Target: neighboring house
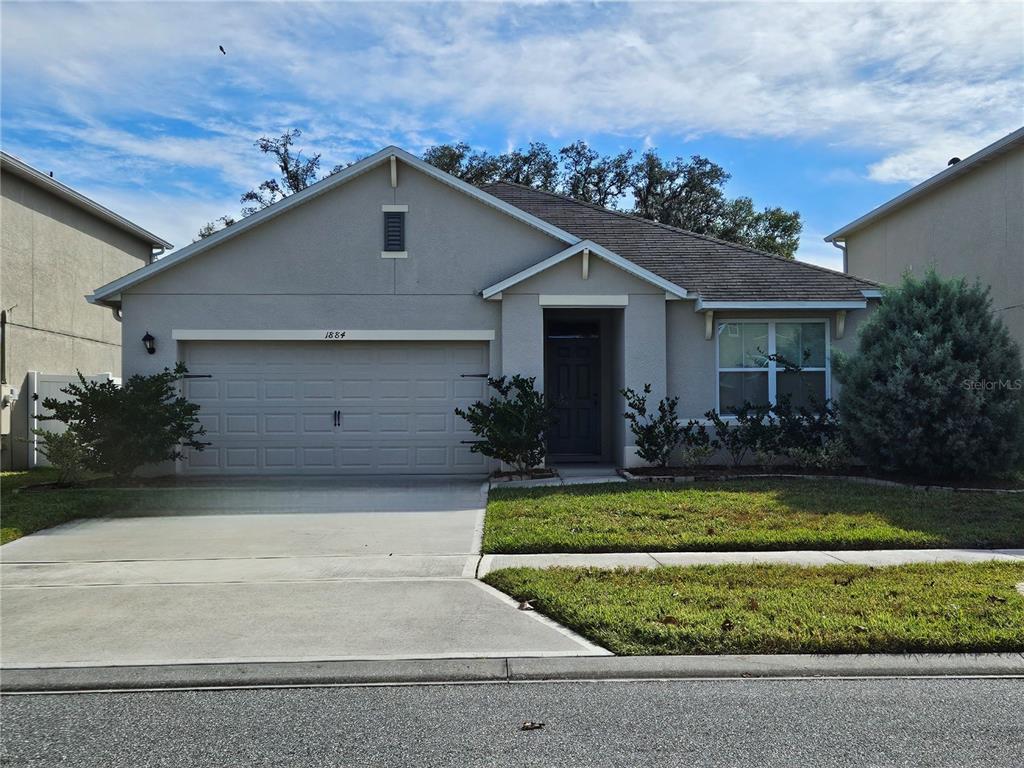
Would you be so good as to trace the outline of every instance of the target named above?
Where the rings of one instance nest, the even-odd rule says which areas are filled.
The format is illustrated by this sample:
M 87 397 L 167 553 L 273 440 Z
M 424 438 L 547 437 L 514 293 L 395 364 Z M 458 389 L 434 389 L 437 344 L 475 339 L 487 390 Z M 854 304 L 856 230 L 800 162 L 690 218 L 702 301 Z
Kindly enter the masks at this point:
M 977 278 L 990 287 L 993 306 L 1019 345 L 1024 349 L 1024 127 L 951 166 L 824 238 L 844 249 L 844 270 L 884 284 L 897 284 L 907 270 L 919 275 L 932 266 L 941 276 Z
M 83 299 L 97 284 L 151 263 L 154 250 L 161 252 L 172 245 L 7 153 L 0 153 L 0 227 L 3 233 L 0 248 L 0 303 L 2 331 L 3 429 L 3 468 L 24 468 L 29 460 L 31 393 L 28 371 L 63 375 L 108 373 L 114 377 L 121 376 L 121 326 L 111 310 L 87 304 Z
M 190 371 L 185 394 L 199 405 L 210 448 L 187 456 L 179 470 L 188 473 L 486 473 L 492 465 L 468 448 L 473 436 L 452 410 L 487 396 L 486 375 L 530 375 L 558 405 L 560 421 L 548 440 L 549 461 L 599 461 L 636 465 L 635 448 L 624 421 L 621 388 L 653 385 L 652 402 L 668 394 L 681 396 L 681 415 L 699 417 L 712 407 L 727 411 L 743 399 L 767 401 L 787 392 L 803 399 L 802 384 L 819 397 L 835 396 L 830 367 L 831 351 L 853 345 L 853 330 L 878 292 L 869 282 L 527 188 L 502 183 L 479 190 L 400 150 L 391 146 L 220 232 L 96 290 L 90 301 L 123 311 L 125 374 L 155 372 L 184 359 Z M 775 352 L 805 361 L 804 374 L 789 373 L 767 356 Z M 151 352 L 141 340 L 152 336 Z

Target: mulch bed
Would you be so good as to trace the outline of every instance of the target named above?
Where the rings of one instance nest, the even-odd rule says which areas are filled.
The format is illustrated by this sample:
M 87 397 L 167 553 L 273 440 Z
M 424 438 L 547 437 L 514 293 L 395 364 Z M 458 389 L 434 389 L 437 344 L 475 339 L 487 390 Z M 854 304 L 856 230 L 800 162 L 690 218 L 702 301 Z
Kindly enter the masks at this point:
M 673 467 L 662 468 L 654 467 L 639 467 L 627 469 L 630 474 L 639 477 L 692 477 L 696 480 L 718 480 L 740 476 L 762 477 L 776 475 L 780 477 L 797 474 L 802 475 L 836 477 L 848 477 L 852 479 L 868 478 L 907 485 L 939 487 L 1004 490 L 1024 490 L 1024 479 L 1007 478 L 965 479 L 928 478 L 903 474 L 873 473 L 862 467 L 853 467 L 840 471 L 835 471 L 779 465 L 770 467 L 748 466 L 735 467 L 720 465 L 709 465 L 697 468 Z

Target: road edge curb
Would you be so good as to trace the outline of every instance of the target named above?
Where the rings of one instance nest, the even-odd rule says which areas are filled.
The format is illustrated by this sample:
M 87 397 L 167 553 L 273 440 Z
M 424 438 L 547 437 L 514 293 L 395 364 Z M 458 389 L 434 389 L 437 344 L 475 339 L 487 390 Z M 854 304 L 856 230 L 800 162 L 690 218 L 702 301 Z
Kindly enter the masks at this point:
M 1024 653 L 981 653 L 969 654 L 748 655 L 704 656 L 589 657 L 522 657 L 451 659 L 410 659 L 377 661 L 289 662 L 175 665 L 0 669 L 0 693 L 49 693 L 99 691 L 164 690 L 191 688 L 220 688 L 336 686 L 609 680 L 908 677 L 1024 677 Z

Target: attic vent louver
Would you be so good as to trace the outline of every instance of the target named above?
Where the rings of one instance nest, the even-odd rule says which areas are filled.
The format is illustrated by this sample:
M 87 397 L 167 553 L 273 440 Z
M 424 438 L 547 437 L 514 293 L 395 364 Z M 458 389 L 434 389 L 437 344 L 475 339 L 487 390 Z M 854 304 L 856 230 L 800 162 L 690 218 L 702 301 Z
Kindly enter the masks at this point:
M 384 251 L 389 252 L 400 252 L 405 250 L 405 240 L 404 236 L 405 228 L 405 213 L 399 212 L 384 212 Z

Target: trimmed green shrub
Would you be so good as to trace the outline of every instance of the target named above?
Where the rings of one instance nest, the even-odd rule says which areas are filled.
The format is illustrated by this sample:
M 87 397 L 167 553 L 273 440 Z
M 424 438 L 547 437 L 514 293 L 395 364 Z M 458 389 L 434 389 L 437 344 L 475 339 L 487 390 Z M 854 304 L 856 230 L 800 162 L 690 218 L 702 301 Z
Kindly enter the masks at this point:
M 553 421 L 552 410 L 544 395 L 535 389 L 535 378 L 515 375 L 510 380 L 505 377 L 488 378 L 488 385 L 499 394 L 486 401 L 478 401 L 466 409 L 455 408 L 455 414 L 467 421 L 472 432 L 480 439 L 471 446 L 470 450 L 501 461 L 514 467 L 517 473 L 524 474 L 543 461 L 546 450 L 546 434 Z
M 89 382 L 79 373 L 79 384 L 71 384 L 61 390 L 71 398 L 65 402 L 48 397 L 42 405 L 54 415 L 40 419 L 62 421 L 84 450 L 84 465 L 88 470 L 111 475 L 120 480 L 130 477 L 140 466 L 178 459 L 184 446 L 201 451 L 206 445 L 198 440 L 206 433 L 197 420 L 199 406 L 190 402 L 179 394 L 178 383 L 188 371 L 183 364 L 178 363 L 175 369 L 148 376 L 133 375 L 121 387 L 110 381 Z
M 837 375 L 843 386 L 840 408 L 841 428 L 855 454 L 873 469 L 924 476 L 958 478 L 990 475 L 1015 466 L 1024 453 L 1024 378 L 1019 350 L 993 311 L 987 289 L 962 279 L 946 280 L 930 271 L 921 281 L 906 275 L 898 288 L 884 290 L 882 303 L 861 328 L 856 352 L 848 358 L 838 360 Z
M 86 465 L 87 451 L 72 429 L 59 433 L 37 428 L 32 430 L 34 434 L 40 438 L 38 450 L 58 473 L 58 482 L 62 484 L 74 484 L 80 482 L 86 474 Z
M 739 467 L 750 449 L 746 436 L 737 424 L 731 423 L 722 418 L 718 412 L 713 409 L 705 412 L 705 418 L 711 422 L 715 432 L 715 439 L 719 446 L 725 450 L 730 456 L 734 467 Z
M 657 406 L 657 413 L 648 413 L 647 396 L 652 393 L 652 386 L 646 383 L 641 394 L 630 388 L 620 390 L 620 394 L 624 397 L 629 410 L 624 415 L 634 436 L 638 457 L 659 467 L 666 467 L 673 451 L 682 443 L 685 433 L 685 427 L 680 424 L 677 412 L 679 397 L 661 399 Z
M 712 439 L 705 425 L 695 420 L 691 420 L 684 426 L 682 453 L 682 466 L 700 467 L 707 463 L 709 459 L 721 446 L 718 440 Z

